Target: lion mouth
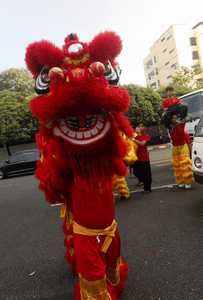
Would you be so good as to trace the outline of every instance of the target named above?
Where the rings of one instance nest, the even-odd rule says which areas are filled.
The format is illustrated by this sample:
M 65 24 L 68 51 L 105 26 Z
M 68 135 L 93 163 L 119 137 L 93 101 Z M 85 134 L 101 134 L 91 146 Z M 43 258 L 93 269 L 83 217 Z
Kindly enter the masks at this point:
M 108 132 L 109 131 L 111 126 L 109 120 L 108 120 L 102 115 L 87 115 L 89 116 L 81 117 L 69 117 L 59 120 L 57 125 L 54 128 L 54 134 L 57 136 L 62 138 L 75 145 L 86 145 L 97 142 L 98 141 L 104 137 Z

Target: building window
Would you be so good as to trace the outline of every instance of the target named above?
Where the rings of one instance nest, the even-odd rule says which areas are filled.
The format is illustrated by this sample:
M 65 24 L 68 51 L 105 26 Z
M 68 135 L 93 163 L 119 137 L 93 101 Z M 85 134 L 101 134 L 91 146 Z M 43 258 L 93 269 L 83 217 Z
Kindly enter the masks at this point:
M 192 46 L 196 46 L 197 44 L 197 42 L 196 37 L 191 37 L 190 40 L 190 45 Z
M 166 67 L 169 63 L 169 61 L 165 63 L 165 65 Z
M 154 63 L 158 62 L 157 61 L 156 56 L 154 56 Z
M 154 83 L 150 84 L 151 89 L 152 88 L 156 88 L 157 86 L 156 82 L 152 82 Z
M 196 75 L 201 73 L 201 68 L 200 64 L 195 64 L 197 65 L 193 65 L 192 67 Z
M 166 48 L 161 52 L 165 53 L 167 50 L 167 48 Z
M 167 38 L 168 41 L 172 36 L 173 35 L 169 35 Z
M 177 65 L 177 63 L 175 63 L 171 65 L 171 69 L 172 68 L 176 69 Z
M 170 75 L 166 77 L 168 78 L 166 79 L 171 79 L 173 77 Z
M 158 87 L 160 87 L 160 80 L 158 80 Z
M 159 74 L 158 69 L 157 67 L 156 69 L 156 75 L 158 75 Z
M 193 60 L 195 60 L 199 59 L 199 55 L 198 51 L 192 51 L 192 56 Z
M 165 39 L 165 38 L 164 36 L 161 40 L 162 43 Z
M 170 54 L 174 52 L 175 48 L 174 48 L 169 51 Z
M 148 77 L 150 81 L 152 78 L 155 74 L 154 70 L 152 71 L 148 74 Z
M 149 69 L 153 64 L 153 62 L 151 58 L 146 64 L 147 69 Z

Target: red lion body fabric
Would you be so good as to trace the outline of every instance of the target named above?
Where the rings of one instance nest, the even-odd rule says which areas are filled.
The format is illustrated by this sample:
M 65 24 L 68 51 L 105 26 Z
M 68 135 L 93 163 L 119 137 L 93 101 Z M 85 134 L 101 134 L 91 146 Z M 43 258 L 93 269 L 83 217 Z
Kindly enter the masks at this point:
M 28 45 L 26 56 L 26 62 L 36 81 L 35 88 L 38 95 L 32 99 L 30 105 L 33 115 L 39 120 L 40 128 L 37 138 L 37 143 L 41 156 L 37 166 L 36 175 L 40 182 L 39 186 L 44 192 L 47 200 L 51 203 L 61 202 L 65 205 L 64 218 L 64 229 L 67 260 L 78 274 L 79 280 L 75 287 L 75 299 L 90 300 L 117 299 L 124 286 L 127 275 L 127 264 L 122 261 L 120 250 L 120 239 L 116 221 L 112 189 L 112 179 L 114 175 L 125 176 L 127 167 L 123 161 L 127 149 L 126 142 L 121 138 L 120 131 L 124 132 L 127 136 L 132 136 L 132 128 L 123 113 L 129 109 L 129 96 L 126 90 L 116 85 L 118 81 L 120 73 L 118 66 L 115 60 L 122 47 L 120 38 L 113 32 L 99 33 L 90 43 L 81 43 L 76 34 L 71 34 L 65 38 L 65 43 L 61 49 L 45 40 Z

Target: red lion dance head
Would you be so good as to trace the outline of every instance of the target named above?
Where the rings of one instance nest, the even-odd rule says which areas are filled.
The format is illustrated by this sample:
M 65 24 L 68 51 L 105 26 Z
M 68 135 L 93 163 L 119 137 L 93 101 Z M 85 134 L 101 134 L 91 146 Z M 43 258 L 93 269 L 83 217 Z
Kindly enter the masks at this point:
M 116 58 L 122 50 L 122 44 L 120 38 L 113 32 L 105 32 L 97 35 L 91 42 L 87 43 L 81 42 L 76 34 L 71 34 L 66 37 L 62 50 L 48 41 L 44 40 L 30 44 L 27 49 L 26 56 L 26 62 L 28 67 L 35 79 L 35 89 L 38 95 L 31 100 L 31 109 L 34 115 L 40 121 L 40 135 L 52 144 L 52 148 L 54 148 L 54 144 L 58 143 L 64 151 L 63 155 L 63 164 L 65 159 L 72 169 L 77 169 L 76 162 L 74 165 L 73 159 L 80 162 L 80 172 L 82 172 L 81 165 L 86 166 L 85 172 L 88 173 L 87 168 L 89 160 L 91 166 L 88 170 L 111 175 L 117 173 L 124 174 L 126 169 L 122 159 L 125 154 L 126 148 L 125 142 L 120 137 L 119 131 L 125 132 L 128 136 L 132 134 L 132 130 L 127 120 L 122 113 L 128 110 L 129 104 L 129 96 L 127 91 L 123 88 L 117 86 L 120 74 L 120 70 L 116 62 Z

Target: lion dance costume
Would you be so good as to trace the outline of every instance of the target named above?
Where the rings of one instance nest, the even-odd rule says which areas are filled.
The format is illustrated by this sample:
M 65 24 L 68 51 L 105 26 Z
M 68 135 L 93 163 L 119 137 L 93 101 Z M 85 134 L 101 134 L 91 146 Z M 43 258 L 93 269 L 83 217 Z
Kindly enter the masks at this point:
M 169 131 L 173 147 L 172 149 L 173 163 L 174 174 L 176 179 L 176 183 L 179 185 L 190 185 L 194 180 L 192 170 L 192 165 L 190 157 L 190 152 L 188 142 L 188 136 L 185 130 L 185 119 L 187 115 L 187 107 L 181 103 L 181 101 L 175 97 L 171 97 L 173 98 L 168 98 L 163 101 L 163 107 L 165 111 L 162 117 L 162 119 L 166 127 Z M 174 114 L 177 118 L 177 124 L 173 125 L 171 121 Z
M 115 175 L 113 179 L 113 186 L 115 190 L 116 191 L 118 192 L 122 200 L 124 199 L 128 199 L 130 196 L 130 194 L 126 178 L 121 176 Z M 131 138 L 127 138 L 126 136 L 122 134 L 122 136 L 125 140 L 127 144 L 127 153 L 124 158 L 124 162 L 129 166 L 133 164 L 138 159 L 137 156 L 137 148 L 138 150 L 137 144 L 133 142 Z M 136 133 L 134 133 L 133 137 L 136 137 Z
M 62 50 L 48 41 L 44 40 L 29 45 L 26 54 L 26 62 L 35 79 L 35 88 L 38 95 L 31 100 L 31 110 L 35 117 L 39 120 L 40 128 L 37 138 L 37 143 L 41 156 L 37 166 L 36 175 L 40 182 L 39 187 L 44 191 L 47 201 L 51 203 L 62 202 L 65 208 L 63 212 L 66 252 L 66 258 L 78 274 L 79 281 L 75 286 L 75 299 L 90 300 L 114 300 L 118 298 L 124 286 L 128 270 L 127 264 L 123 262 L 120 249 L 120 239 L 116 221 L 112 189 L 114 175 L 125 176 L 127 168 L 123 160 L 128 148 L 125 141 L 121 136 L 120 131 L 130 138 L 133 132 L 128 120 L 123 114 L 129 108 L 129 96 L 126 90 L 116 85 L 118 81 L 120 72 L 115 60 L 121 50 L 122 46 L 120 38 L 114 32 L 105 32 L 99 34 L 89 43 L 80 42 L 76 34 L 71 34 L 66 37 Z

